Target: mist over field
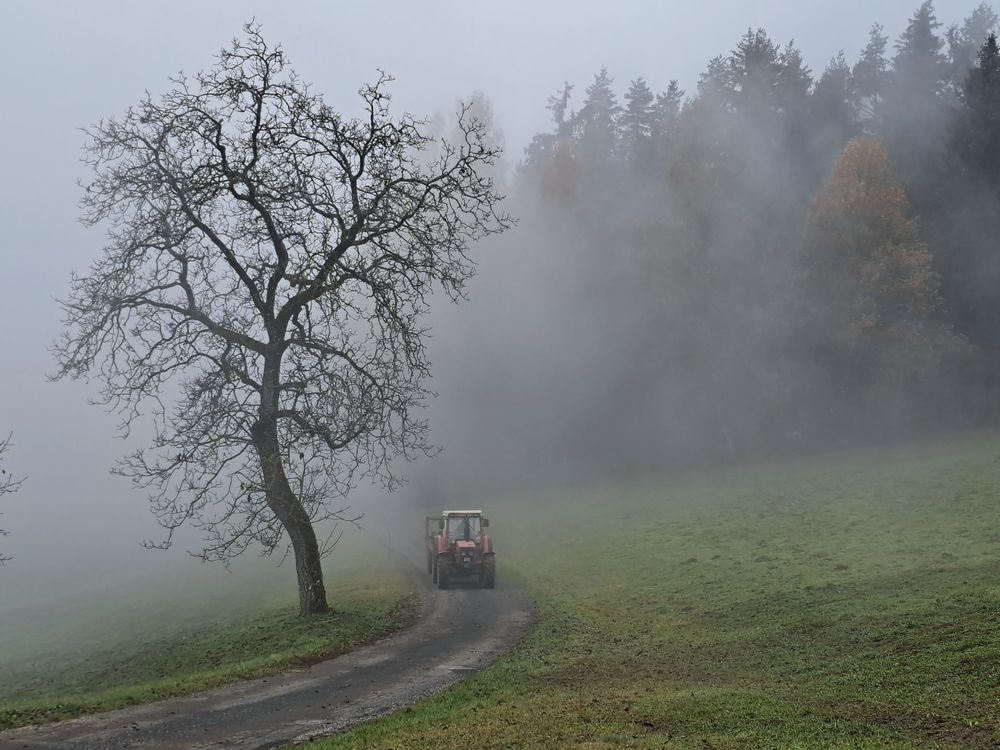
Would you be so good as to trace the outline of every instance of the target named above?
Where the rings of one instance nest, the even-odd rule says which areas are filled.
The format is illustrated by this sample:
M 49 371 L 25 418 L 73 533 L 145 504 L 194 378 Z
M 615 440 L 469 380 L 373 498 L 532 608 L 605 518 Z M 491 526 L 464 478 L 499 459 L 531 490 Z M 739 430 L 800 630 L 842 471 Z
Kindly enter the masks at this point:
M 461 506 L 524 487 L 780 456 L 992 425 L 996 398 L 995 178 L 973 170 L 984 157 L 966 149 L 980 124 L 962 119 L 963 84 L 996 17 L 968 2 L 935 2 L 932 39 L 912 38 L 913 64 L 899 46 L 916 5 L 912 0 L 874 3 L 723 2 L 694 11 L 686 4 L 545 4 L 511 3 L 498 10 L 468 3 L 347 9 L 319 3 L 231 6 L 175 3 L 164 9 L 109 2 L 95 9 L 60 2 L 3 9 L 12 38 L 0 54 L 14 76 L 5 95 L 0 156 L 5 166 L 2 294 L 0 435 L 14 436 L 3 466 L 25 481 L 19 492 L 2 498 L 0 552 L 13 558 L 0 572 L 0 612 L 152 572 L 195 577 L 198 564 L 183 552 L 198 545 L 198 532 L 185 528 L 170 552 L 145 551 L 139 543 L 161 536 L 142 491 L 107 473 L 117 458 L 150 440 L 150 428 L 140 420 L 126 442 L 117 439 L 118 418 L 88 404 L 98 384 L 45 381 L 55 368 L 48 348 L 62 328 L 59 306 L 73 270 L 85 271 L 104 243 L 103 231 L 78 225 L 81 127 L 128 108 L 147 90 L 157 94 L 177 70 L 201 70 L 251 16 L 285 50 L 297 72 L 345 116 L 360 114 L 357 88 L 383 70 L 394 77 L 392 110 L 430 117 L 429 129 L 449 138 L 457 100 L 474 97 L 492 142 L 506 149 L 494 175 L 517 226 L 471 248 L 478 270 L 457 307 L 439 293 L 430 304 L 430 440 L 445 452 L 404 468 L 409 480 L 392 503 Z M 848 203 L 830 173 L 840 163 L 843 181 L 874 175 L 887 213 Z M 381 488 L 362 485 L 347 500 L 360 510 L 386 503 Z M 882 68 L 868 69 L 872 23 L 883 24 Z M 838 267 L 835 256 L 853 241 L 857 254 Z M 889 250 L 883 258 L 865 257 L 866 242 Z M 869 220 L 860 240 L 843 227 Z M 854 162 L 838 162 L 855 138 Z
M 993 9 L 982 3 L 950 19 L 944 5 L 922 4 L 901 32 L 877 23 L 854 51 L 848 44 L 824 61 L 816 58 L 803 28 L 793 39 L 776 36 L 768 23 L 747 29 L 716 50 L 695 82 L 674 76 L 656 64 L 627 78 L 608 65 L 555 88 L 546 103 L 550 122 L 535 135 L 505 185 L 519 226 L 481 248 L 479 271 L 460 310 L 439 306 L 434 309 L 434 387 L 446 396 L 433 402 L 429 413 L 446 450 L 442 457 L 415 469 L 417 496 L 444 495 L 451 506 L 507 488 L 756 460 L 909 439 L 993 424 L 996 409 L 995 372 L 996 191 L 984 127 L 994 61 L 983 44 L 997 23 Z

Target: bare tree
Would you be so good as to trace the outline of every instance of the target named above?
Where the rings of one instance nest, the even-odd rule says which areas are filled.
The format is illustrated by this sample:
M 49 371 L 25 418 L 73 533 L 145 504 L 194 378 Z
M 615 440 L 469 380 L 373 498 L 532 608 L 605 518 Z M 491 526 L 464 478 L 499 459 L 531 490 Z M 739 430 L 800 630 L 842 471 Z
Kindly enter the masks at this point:
M 12 437 L 9 434 L 8 437 L 0 441 L 0 496 L 14 493 L 18 490 L 23 480 L 14 478 L 2 465 L 3 458 L 11 446 Z M 0 566 L 11 559 L 0 551 Z M 0 527 L 0 536 L 6 536 L 8 532 L 4 529 Z
M 301 614 L 328 611 L 321 566 L 323 551 L 313 526 L 324 520 L 350 518 L 344 497 L 361 477 L 378 478 L 390 489 L 397 484 L 392 458 L 410 458 L 428 450 L 426 422 L 416 412 L 430 394 L 422 384 L 428 368 L 420 319 L 433 288 L 440 285 L 455 299 L 472 270 L 467 254 L 469 243 L 510 225 L 487 169 L 500 154 L 485 141 L 485 127 L 464 108 L 457 114 L 462 139 L 438 145 L 425 132 L 424 120 L 390 116 L 387 75 L 359 90 L 364 116 L 352 120 L 340 116 L 294 74 L 280 48 L 268 46 L 257 27 L 248 24 L 208 72 L 171 79 L 173 90 L 87 129 L 86 162 L 94 171 L 82 201 L 85 224 L 109 223 L 108 245 L 86 275 L 75 277 L 64 305 L 66 331 L 54 346 L 59 377 L 100 376 L 101 402 L 121 412 L 123 435 L 150 403 L 156 432 L 152 447 L 125 457 L 115 470 L 148 491 L 168 546 L 181 525 L 194 524 L 204 535 L 203 559 L 227 561 L 259 542 L 268 553 L 282 546 L 286 532 L 295 557 Z

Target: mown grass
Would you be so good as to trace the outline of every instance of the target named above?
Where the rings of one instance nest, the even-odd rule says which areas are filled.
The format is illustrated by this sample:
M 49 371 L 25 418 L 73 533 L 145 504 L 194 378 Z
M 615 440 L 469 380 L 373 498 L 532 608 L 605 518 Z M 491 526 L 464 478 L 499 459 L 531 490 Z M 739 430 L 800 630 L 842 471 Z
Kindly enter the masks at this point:
M 515 579 L 535 598 L 538 628 L 513 652 L 482 673 L 417 706 L 310 746 L 311 750 L 481 748 L 991 748 L 1000 747 L 1000 440 L 982 436 L 934 444 L 871 450 L 659 480 L 638 481 L 579 491 L 562 490 L 488 504 L 500 553 L 499 575 Z
M 328 561 L 329 592 L 334 614 L 306 619 L 297 616 L 293 574 L 279 574 L 272 565 L 253 565 L 253 572 L 202 580 L 188 578 L 166 582 L 135 581 L 100 595 L 72 598 L 5 614 L 0 641 L 0 728 L 47 722 L 193 692 L 238 679 L 259 676 L 322 657 L 371 640 L 407 624 L 416 613 L 410 581 L 376 542 L 354 535 Z

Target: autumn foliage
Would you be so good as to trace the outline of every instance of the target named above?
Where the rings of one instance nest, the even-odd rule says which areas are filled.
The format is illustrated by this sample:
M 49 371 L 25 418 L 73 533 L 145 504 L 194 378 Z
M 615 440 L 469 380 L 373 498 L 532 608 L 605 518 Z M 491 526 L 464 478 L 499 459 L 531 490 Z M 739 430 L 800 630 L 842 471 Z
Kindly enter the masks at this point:
M 860 138 L 849 141 L 828 179 L 814 199 L 809 211 L 806 243 L 814 270 L 827 275 L 840 271 L 851 288 L 848 302 L 852 328 L 865 335 L 889 334 L 900 321 L 932 313 L 940 308 L 939 279 L 932 267 L 931 253 L 921 237 L 917 222 L 913 219 L 905 192 L 892 170 L 884 146 L 876 139 Z
M 932 265 L 932 256 L 911 211 L 907 196 L 891 165 L 885 147 L 878 139 L 858 138 L 849 142 L 810 206 L 805 234 L 803 264 L 806 279 L 803 288 L 804 325 L 809 329 L 821 358 L 850 370 L 853 377 L 875 378 L 901 366 L 900 357 L 923 368 L 937 361 L 950 335 L 938 320 L 942 305 L 939 278 Z M 887 359 L 895 360 L 889 369 Z

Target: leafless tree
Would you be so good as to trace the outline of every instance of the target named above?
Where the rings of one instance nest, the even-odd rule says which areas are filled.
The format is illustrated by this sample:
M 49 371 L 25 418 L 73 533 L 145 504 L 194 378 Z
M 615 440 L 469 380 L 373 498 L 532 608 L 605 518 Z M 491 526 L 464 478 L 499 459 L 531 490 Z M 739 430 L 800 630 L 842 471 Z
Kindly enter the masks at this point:
M 208 72 L 171 79 L 174 88 L 157 101 L 148 95 L 134 109 L 87 129 L 86 162 L 94 171 L 82 201 L 85 224 L 108 223 L 108 245 L 86 275 L 75 276 L 64 306 L 66 331 L 54 346 L 59 377 L 100 377 L 101 402 L 122 413 L 124 435 L 148 403 L 156 430 L 152 446 L 123 458 L 115 470 L 148 491 L 168 546 L 182 524 L 194 524 L 204 535 L 203 559 L 227 561 L 257 542 L 269 553 L 290 541 L 297 570 L 301 614 L 328 611 L 315 523 L 351 517 L 344 498 L 362 476 L 396 486 L 393 457 L 410 458 L 428 450 L 427 427 L 418 410 L 430 394 L 422 384 L 428 369 L 421 318 L 432 290 L 440 285 L 455 299 L 472 270 L 467 254 L 469 243 L 510 225 L 488 171 L 500 154 L 485 141 L 484 126 L 464 108 L 458 114 L 461 140 L 440 144 L 425 134 L 426 121 L 390 115 L 387 75 L 359 90 L 364 116 L 347 120 L 330 107 L 289 69 L 282 49 L 267 45 L 258 27 L 248 24 Z
M 3 458 L 11 446 L 12 437 L 9 434 L 8 437 L 0 441 L 0 497 L 16 492 L 19 488 L 23 480 L 17 479 L 2 466 Z M 0 566 L 12 558 L 0 552 Z M 0 536 L 7 536 L 7 531 L 0 527 Z

